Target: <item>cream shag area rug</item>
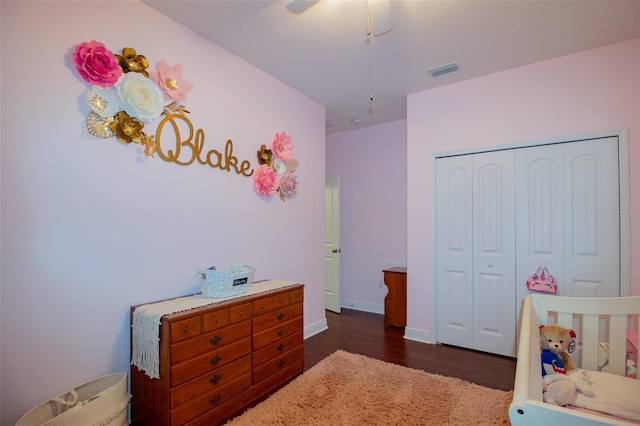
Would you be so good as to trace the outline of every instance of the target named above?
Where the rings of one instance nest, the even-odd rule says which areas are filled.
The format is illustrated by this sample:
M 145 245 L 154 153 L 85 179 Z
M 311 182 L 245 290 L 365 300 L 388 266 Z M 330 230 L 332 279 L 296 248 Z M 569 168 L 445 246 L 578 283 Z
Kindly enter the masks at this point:
M 458 379 L 433 374 L 338 350 L 317 364 L 264 401 L 226 424 L 230 426 L 282 425 L 284 426 L 363 425 L 509 425 L 508 409 L 513 393 L 487 388 Z

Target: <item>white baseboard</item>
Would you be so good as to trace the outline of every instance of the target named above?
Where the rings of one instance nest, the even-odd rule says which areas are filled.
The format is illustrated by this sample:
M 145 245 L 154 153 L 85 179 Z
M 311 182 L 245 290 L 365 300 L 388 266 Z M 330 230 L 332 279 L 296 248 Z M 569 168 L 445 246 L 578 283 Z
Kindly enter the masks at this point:
M 328 329 L 328 326 L 326 318 L 323 318 L 323 319 L 305 327 L 304 328 L 304 339 L 306 339 L 312 336 Z
M 351 309 L 373 313 L 380 314 L 384 314 L 384 306 L 382 305 L 371 304 L 362 302 L 344 299 L 341 299 L 341 308 Z
M 404 338 L 408 340 L 412 340 L 424 343 L 435 344 L 436 342 L 431 338 L 433 337 L 431 332 L 424 330 L 417 329 L 408 327 L 405 327 L 405 333 Z

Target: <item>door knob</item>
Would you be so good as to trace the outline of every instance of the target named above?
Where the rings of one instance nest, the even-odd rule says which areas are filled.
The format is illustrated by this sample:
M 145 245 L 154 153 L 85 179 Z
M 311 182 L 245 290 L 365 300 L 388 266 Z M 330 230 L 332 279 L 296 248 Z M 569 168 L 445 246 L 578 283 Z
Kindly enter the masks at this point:
M 332 253 L 340 253 L 341 251 L 341 249 L 334 249 L 333 248 Z

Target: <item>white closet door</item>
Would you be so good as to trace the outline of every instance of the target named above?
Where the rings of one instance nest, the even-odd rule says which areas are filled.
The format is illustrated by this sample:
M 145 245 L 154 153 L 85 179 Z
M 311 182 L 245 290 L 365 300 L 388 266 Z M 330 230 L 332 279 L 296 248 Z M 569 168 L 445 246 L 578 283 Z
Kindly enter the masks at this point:
M 436 164 L 436 274 L 437 334 L 439 342 L 473 349 L 473 296 L 472 193 L 472 155 L 437 159 Z
M 474 347 L 478 350 L 509 356 L 515 356 L 515 345 L 516 321 L 514 305 L 515 295 L 515 270 L 514 163 L 514 152 L 510 150 L 473 155 L 473 259 L 474 281 L 473 285 Z
M 516 170 L 517 306 L 519 311 L 522 299 L 528 292 L 525 287 L 526 280 L 539 265 L 546 265 L 556 279 L 558 284 L 558 295 L 592 297 L 619 296 L 620 287 L 619 262 L 619 200 L 618 142 L 616 137 L 520 149 L 516 150 Z
M 557 294 L 564 295 L 565 285 L 564 202 L 563 144 L 516 149 L 515 154 L 516 208 L 515 212 L 516 222 L 516 306 L 519 319 L 523 297 L 530 292 L 526 289 L 526 280 L 541 266 L 546 266 L 560 284 Z
M 513 151 L 503 151 L 438 159 L 436 163 L 436 221 L 437 333 L 439 342 L 489 352 L 512 356 L 514 352 L 515 328 L 515 290 L 513 283 L 515 272 Z
M 618 140 L 614 137 L 605 139 L 593 140 L 564 144 L 565 239 L 565 273 L 564 294 L 568 296 L 593 297 L 620 296 L 619 208 Z
M 436 160 L 436 268 L 437 338 L 439 342 L 510 356 L 516 356 L 516 332 L 522 299 L 528 292 L 525 286 L 527 278 L 541 265 L 545 265 L 558 281 L 558 295 L 589 297 L 620 296 L 620 264 L 618 139 L 609 138 L 442 158 Z

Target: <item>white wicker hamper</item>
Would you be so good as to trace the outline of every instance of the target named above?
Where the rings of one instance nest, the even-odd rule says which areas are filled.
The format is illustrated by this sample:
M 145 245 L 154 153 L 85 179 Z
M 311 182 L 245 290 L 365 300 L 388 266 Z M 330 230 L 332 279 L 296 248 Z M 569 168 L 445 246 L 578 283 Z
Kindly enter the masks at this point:
M 34 408 L 27 413 L 17 422 L 16 426 L 119 426 L 128 425 L 128 407 L 131 396 L 127 391 L 127 373 L 122 372 L 101 377 L 76 387 L 65 393 L 49 400 Z
M 238 263 L 226 267 L 220 268 L 197 269 L 197 272 L 202 292 L 202 296 L 206 298 L 221 298 L 239 295 L 247 292 L 255 273 L 255 267 L 249 264 Z

